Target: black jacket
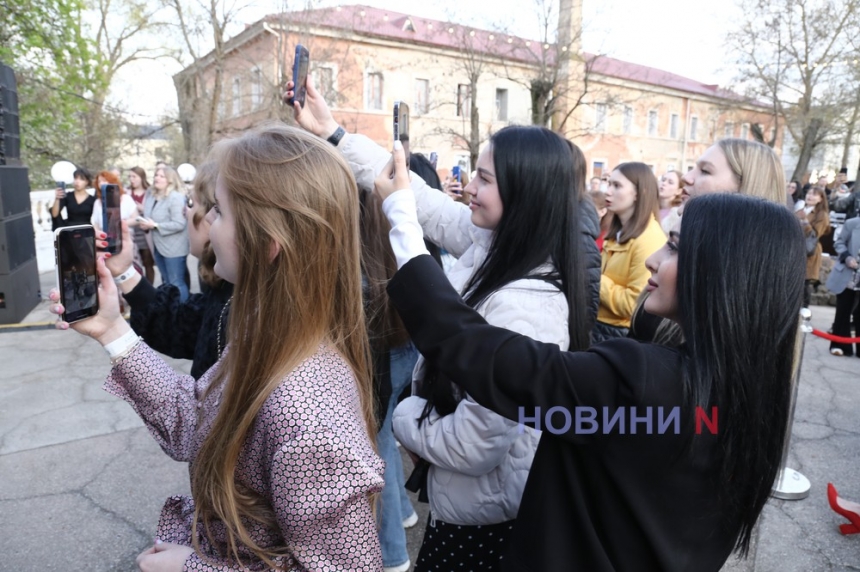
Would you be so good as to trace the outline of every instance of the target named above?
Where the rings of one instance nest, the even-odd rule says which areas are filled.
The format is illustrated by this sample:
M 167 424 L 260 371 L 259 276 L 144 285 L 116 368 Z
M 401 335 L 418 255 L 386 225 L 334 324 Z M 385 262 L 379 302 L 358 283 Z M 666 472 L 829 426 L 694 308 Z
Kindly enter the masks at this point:
M 590 305 L 589 310 L 590 326 L 595 325 L 599 304 L 601 269 L 601 255 L 596 243 L 600 232 L 599 219 L 595 208 L 590 198 L 579 201 L 580 211 L 579 227 L 581 243 L 587 272 L 587 282 L 589 289 L 589 298 Z
M 422 255 L 408 262 L 391 280 L 387 290 L 420 352 L 443 372 L 458 381 L 478 403 L 516 422 L 534 416 L 539 407 L 543 433 L 528 479 L 509 548 L 502 565 L 503 571 L 718 571 L 731 553 L 740 526 L 724 523 L 717 494 L 726 484 L 717 482 L 720 468 L 716 439 L 706 430 L 691 441 L 694 430 L 693 415 L 683 396 L 681 351 L 622 338 L 608 341 L 583 352 L 562 352 L 557 345 L 542 343 L 501 328 L 489 326 L 479 314 L 466 305 L 431 258 Z M 599 428 L 596 434 L 584 434 L 575 423 L 577 407 L 590 407 L 596 412 Z M 575 421 L 565 430 L 563 414 L 556 410 L 552 431 L 545 423 L 545 413 L 554 406 L 566 409 Z M 659 420 L 668 417 L 675 407 L 680 408 L 678 434 L 671 426 L 659 435 Z M 641 422 L 635 435 L 631 434 L 630 407 L 639 416 L 652 419 L 652 432 Z M 604 410 L 611 417 L 621 411 L 627 423 L 623 432 L 603 419 Z M 657 407 L 662 407 L 665 415 L 658 418 Z
M 222 348 L 227 345 L 227 328 L 229 309 L 225 310 L 225 305 L 233 293 L 233 285 L 222 281 L 216 288 L 205 287 L 203 293 L 193 294 L 184 302 L 180 302 L 180 293 L 177 287 L 165 284 L 156 289 L 143 277 L 138 285 L 130 292 L 124 296 L 131 306 L 131 327 L 151 347 L 157 351 L 174 358 L 193 360 L 191 375 L 197 380 L 219 359 L 217 338 L 220 321 Z

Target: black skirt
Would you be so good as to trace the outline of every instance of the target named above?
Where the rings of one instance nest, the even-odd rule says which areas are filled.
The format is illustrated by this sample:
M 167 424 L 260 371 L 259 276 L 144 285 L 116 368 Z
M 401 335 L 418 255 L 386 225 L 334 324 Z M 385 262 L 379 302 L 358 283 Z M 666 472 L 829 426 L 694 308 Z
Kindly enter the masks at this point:
M 500 563 L 508 546 L 515 520 L 489 525 L 474 526 L 450 524 L 437 519 L 433 527 L 428 517 L 424 538 L 413 572 L 486 572 L 500 569 Z

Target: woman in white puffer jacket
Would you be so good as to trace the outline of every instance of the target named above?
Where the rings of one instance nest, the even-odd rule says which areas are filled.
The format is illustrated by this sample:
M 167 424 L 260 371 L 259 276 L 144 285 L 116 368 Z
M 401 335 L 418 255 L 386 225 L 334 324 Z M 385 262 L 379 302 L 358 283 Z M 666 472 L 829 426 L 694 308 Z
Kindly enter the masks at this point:
M 567 349 L 584 349 L 588 345 L 591 316 L 579 222 L 578 182 L 569 144 L 557 134 L 541 127 L 508 127 L 496 133 L 478 159 L 477 175 L 464 191 L 473 197 L 469 207 L 427 186 L 416 174 L 411 174 L 418 216 L 426 238 L 459 258 L 447 276 L 455 289 L 491 323 Z M 432 511 L 415 570 L 456 569 L 495 570 L 515 517 L 540 434 L 481 407 L 457 387 L 456 380 L 447 380 L 419 357 L 414 376 L 416 395 L 403 401 L 394 412 L 393 428 L 402 445 L 430 464 L 425 487 Z M 310 84 L 304 109 L 296 107 L 298 124 L 336 144 L 349 163 L 360 187 L 369 189 L 392 155 L 364 136 L 343 134 Z

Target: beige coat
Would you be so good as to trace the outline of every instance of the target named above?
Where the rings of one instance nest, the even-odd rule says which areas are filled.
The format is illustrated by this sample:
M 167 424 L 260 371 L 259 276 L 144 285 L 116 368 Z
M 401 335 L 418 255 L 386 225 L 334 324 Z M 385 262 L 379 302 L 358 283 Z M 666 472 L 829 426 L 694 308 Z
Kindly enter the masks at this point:
M 813 254 L 807 257 L 806 268 L 806 280 L 819 280 L 821 265 L 822 247 L 819 239 L 831 231 L 829 215 L 827 211 L 823 209 L 819 211 L 814 211 L 808 215 L 803 214 L 800 210 L 801 218 L 801 222 L 805 221 L 809 224 L 803 224 L 804 235 L 807 236 L 814 231 L 818 237 L 819 241 Z

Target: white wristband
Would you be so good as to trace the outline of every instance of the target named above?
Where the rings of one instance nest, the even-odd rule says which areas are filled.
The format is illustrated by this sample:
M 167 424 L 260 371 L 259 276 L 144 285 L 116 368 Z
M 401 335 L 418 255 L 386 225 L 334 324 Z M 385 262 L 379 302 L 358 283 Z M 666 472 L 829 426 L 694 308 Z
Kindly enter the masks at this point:
M 109 343 L 103 347 L 113 362 L 126 355 L 139 344 L 141 339 L 133 330 L 129 330 L 119 338 Z
M 133 264 L 129 268 L 120 275 L 113 278 L 114 282 L 118 285 L 123 283 L 129 280 L 138 274 L 138 273 Z

